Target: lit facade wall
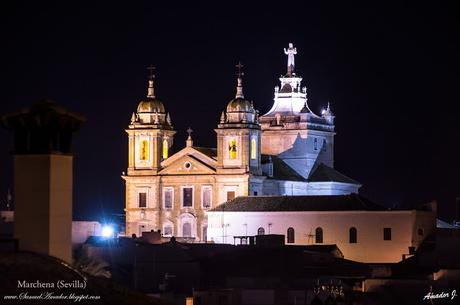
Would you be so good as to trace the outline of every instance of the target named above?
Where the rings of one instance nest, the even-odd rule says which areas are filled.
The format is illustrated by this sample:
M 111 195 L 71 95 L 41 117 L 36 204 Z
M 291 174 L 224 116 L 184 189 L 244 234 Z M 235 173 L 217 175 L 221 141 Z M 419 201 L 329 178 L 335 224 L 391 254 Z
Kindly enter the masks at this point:
M 88 237 L 93 236 L 99 236 L 101 233 L 101 224 L 97 221 L 72 221 L 72 244 L 80 244 L 84 243 L 87 239 Z
M 158 230 L 165 232 L 165 224 L 172 225 L 172 236 L 183 236 L 183 226 L 185 222 L 189 222 L 192 228 L 191 235 L 195 241 L 205 241 L 205 232 L 207 225 L 207 211 L 226 201 L 229 192 L 233 192 L 234 197 L 248 195 L 249 187 L 249 175 L 245 174 L 239 175 L 225 175 L 203 174 L 197 169 L 197 173 L 151 176 L 125 176 L 126 186 L 126 233 L 128 237 L 135 233 L 138 237 L 143 231 Z M 192 206 L 184 206 L 184 200 L 183 196 L 184 188 L 191 188 L 193 196 Z M 203 205 L 203 192 L 204 188 L 211 188 L 211 205 L 207 207 Z M 170 209 L 165 203 L 164 193 L 172 190 L 172 203 Z M 146 193 L 146 207 L 139 206 L 139 193 Z M 196 161 L 190 161 L 192 172 Z M 260 185 L 256 180 L 255 185 Z
M 311 212 L 300 211 L 291 212 L 208 212 L 208 239 L 217 243 L 234 244 L 234 236 L 252 236 L 257 235 L 259 228 L 263 228 L 266 234 L 281 234 L 286 235 L 289 227 L 294 228 L 294 245 L 307 245 L 316 244 L 316 228 L 322 228 L 323 234 L 323 244 L 336 244 L 346 259 L 362 262 L 373 263 L 393 263 L 401 260 L 403 254 L 408 254 L 411 246 L 418 247 L 425 237 L 435 229 L 436 212 L 426 212 L 411 210 L 405 211 L 349 211 L 329 212 L 331 211 Z M 357 230 L 357 243 L 350 243 L 350 230 L 353 226 Z M 384 240 L 384 228 L 391 228 L 391 240 Z

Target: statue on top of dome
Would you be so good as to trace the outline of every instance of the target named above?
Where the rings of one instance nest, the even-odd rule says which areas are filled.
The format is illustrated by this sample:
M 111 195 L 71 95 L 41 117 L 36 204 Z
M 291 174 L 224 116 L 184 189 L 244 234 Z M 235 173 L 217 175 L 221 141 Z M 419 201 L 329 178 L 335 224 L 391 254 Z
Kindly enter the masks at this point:
M 295 62 L 295 57 L 294 57 L 297 53 L 296 49 L 297 48 L 293 47 L 293 43 L 289 43 L 289 47 L 288 49 L 284 48 L 284 53 L 289 56 L 288 57 L 287 68 L 288 68 L 287 72 L 287 76 L 291 76 L 296 74 L 294 72 Z

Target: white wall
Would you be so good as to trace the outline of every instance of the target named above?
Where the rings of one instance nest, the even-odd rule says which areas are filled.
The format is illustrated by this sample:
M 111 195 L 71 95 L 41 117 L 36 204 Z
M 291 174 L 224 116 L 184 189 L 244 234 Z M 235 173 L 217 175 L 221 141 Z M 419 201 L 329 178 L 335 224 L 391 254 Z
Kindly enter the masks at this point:
M 295 245 L 307 245 L 315 243 L 315 231 L 318 226 L 323 228 L 323 244 L 336 244 L 347 259 L 363 262 L 397 262 L 401 260 L 403 254 L 408 254 L 408 246 L 417 246 L 422 241 L 415 238 L 418 227 L 423 227 L 426 236 L 434 227 L 434 221 L 421 221 L 417 219 L 435 218 L 435 213 L 429 212 L 401 211 L 342 211 L 334 212 L 321 211 L 317 212 L 208 212 L 208 240 L 218 243 L 234 243 L 234 236 L 257 235 L 258 227 L 263 227 L 266 233 L 287 235 L 287 228 L 293 227 L 295 231 Z M 354 244 L 349 243 L 349 227 L 356 227 L 358 243 Z M 392 241 L 383 240 L 383 227 L 388 227 L 392 229 Z
M 89 236 L 97 236 L 101 234 L 101 224 L 97 221 L 72 221 L 72 244 L 75 244 L 84 243 Z
M 308 182 L 288 181 L 280 180 L 268 179 L 263 182 L 263 195 L 333 195 L 346 195 L 352 193 L 359 193 L 360 184 L 355 184 L 335 182 Z

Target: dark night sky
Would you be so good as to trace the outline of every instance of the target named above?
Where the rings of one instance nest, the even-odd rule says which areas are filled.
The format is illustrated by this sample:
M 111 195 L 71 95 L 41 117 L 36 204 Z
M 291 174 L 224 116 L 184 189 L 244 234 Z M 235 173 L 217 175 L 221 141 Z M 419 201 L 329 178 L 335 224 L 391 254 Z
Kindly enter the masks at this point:
M 186 6 L 170 1 L 159 5 L 160 1 L 98 2 L 90 3 L 61 1 L 54 3 L 14 1 L 14 6 L 2 7 L 2 84 L 0 114 L 8 113 L 47 97 L 87 117 L 87 122 L 74 139 L 75 161 L 74 213 L 77 218 L 98 218 L 113 212 L 121 213 L 124 205 L 124 191 L 120 174 L 127 167 L 127 137 L 124 131 L 138 102 L 146 93 L 147 65 L 157 66 L 156 94 L 165 104 L 176 130 L 175 147 L 180 150 L 185 144 L 185 129 L 190 125 L 195 131 L 193 135 L 196 146 L 215 146 L 215 128 L 221 112 L 235 93 L 235 65 L 240 59 L 245 66 L 244 95 L 253 101 L 262 114 L 273 104 L 273 91 L 281 74 L 285 73 L 286 57 L 282 50 L 291 41 L 297 47 L 296 68 L 308 89 L 310 107 L 317 112 L 329 101 L 336 116 L 335 166 L 338 170 L 363 183 L 362 194 L 379 203 L 409 207 L 435 199 L 439 202 L 440 216 L 447 220 L 453 219 L 455 197 L 460 195 L 458 151 L 460 126 L 457 122 L 459 97 L 459 10 L 430 1 L 430 5 L 416 4 L 373 6 L 352 6 L 347 2 L 339 5 L 324 1 L 280 5 L 258 4 L 222 5 L 218 0 L 208 5 L 189 0 Z M 0 130 L 0 203 L 3 208 L 6 189 L 12 185 L 11 137 L 6 130 Z

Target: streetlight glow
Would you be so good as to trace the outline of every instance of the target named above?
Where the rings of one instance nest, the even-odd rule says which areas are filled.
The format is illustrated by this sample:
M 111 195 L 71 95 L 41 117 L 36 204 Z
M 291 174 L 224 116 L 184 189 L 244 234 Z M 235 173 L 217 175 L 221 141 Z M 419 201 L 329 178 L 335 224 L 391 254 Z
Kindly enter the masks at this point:
M 114 233 L 114 230 L 112 226 L 110 225 L 104 225 L 101 232 L 103 237 L 108 238 L 113 237 Z

